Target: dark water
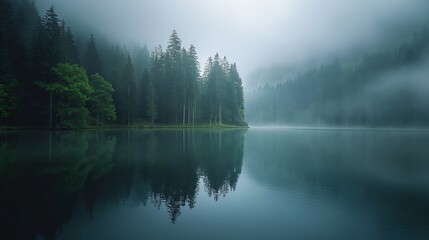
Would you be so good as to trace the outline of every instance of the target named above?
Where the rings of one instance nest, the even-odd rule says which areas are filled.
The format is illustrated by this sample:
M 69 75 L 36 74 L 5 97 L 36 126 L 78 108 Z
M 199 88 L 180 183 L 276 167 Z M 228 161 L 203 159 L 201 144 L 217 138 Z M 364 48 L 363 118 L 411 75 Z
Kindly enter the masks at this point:
M 429 239 L 429 131 L 413 131 L 250 129 L 246 130 L 206 131 L 201 130 L 155 131 L 132 130 L 73 132 L 6 132 L 0 134 L 0 239 L 254 239 Z

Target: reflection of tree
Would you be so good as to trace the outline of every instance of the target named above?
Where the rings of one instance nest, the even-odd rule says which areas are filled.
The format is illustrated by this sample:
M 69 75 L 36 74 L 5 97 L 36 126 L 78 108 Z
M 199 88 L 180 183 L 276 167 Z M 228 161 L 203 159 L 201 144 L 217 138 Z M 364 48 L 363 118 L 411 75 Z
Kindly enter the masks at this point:
M 196 197 L 199 190 L 199 179 L 203 179 L 206 191 L 217 200 L 235 188 L 241 170 L 243 151 L 243 131 L 205 131 L 183 130 L 181 131 L 120 131 L 58 132 L 54 133 L 38 132 L 19 134 L 0 135 L 0 222 L 1 226 L 0 239 L 33 239 L 38 235 L 48 239 L 54 239 L 71 217 L 78 198 L 82 196 L 89 215 L 93 215 L 95 209 L 104 209 L 96 207 L 105 204 L 117 204 L 132 203 L 138 205 L 149 201 L 159 208 L 166 207 L 173 224 L 177 219 L 183 207 L 193 208 L 196 204 Z
M 87 152 L 88 159 L 91 163 L 93 167 L 92 168 L 88 175 L 88 178 L 84 189 L 85 201 L 90 216 L 92 216 L 93 211 L 99 190 L 100 187 L 98 179 L 104 176 L 110 172 L 113 166 L 112 157 L 115 150 L 116 144 L 116 136 L 107 136 L 104 134 L 100 135 L 97 131 L 96 137 L 92 139 L 89 143 L 91 147 Z
M 206 147 L 206 150 L 200 152 L 201 166 L 206 192 L 216 200 L 218 200 L 220 196 L 225 197 L 225 196 L 229 190 L 234 190 L 236 186 L 241 169 L 243 157 L 243 142 L 244 138 L 243 131 L 239 130 L 235 131 L 218 131 L 205 136 L 201 141 L 202 145 Z
M 167 208 L 173 224 L 181 213 L 180 208 L 187 205 L 192 209 L 195 204 L 195 199 L 197 190 L 198 180 L 197 170 L 198 166 L 194 155 L 186 149 L 182 147 L 189 143 L 188 134 L 183 138 L 183 133 L 173 132 L 157 132 L 150 135 L 146 142 L 148 148 L 148 154 L 142 160 L 143 164 L 141 169 L 144 180 L 148 182 L 152 190 L 152 202 L 159 208 L 163 203 Z
M 103 148 L 90 144 L 90 133 L 66 132 L 52 134 L 39 133 L 27 133 L 25 136 L 11 137 L 6 136 L 5 140 L 8 144 L 1 144 L 0 157 L 4 171 L 0 172 L 0 222 L 1 226 L 0 239 L 34 239 L 38 234 L 47 239 L 55 239 L 63 224 L 69 221 L 79 194 L 86 184 L 88 179 L 99 176 L 108 169 L 111 164 L 111 153 L 110 160 L 107 152 L 113 152 L 114 144 L 105 144 Z M 28 153 L 27 148 L 31 154 Z
M 152 192 L 152 201 L 157 207 L 166 206 L 170 215 L 173 224 L 181 213 L 180 208 L 183 206 L 194 207 L 196 195 L 198 191 L 198 182 L 199 178 L 203 179 L 205 184 L 205 188 L 209 195 L 218 200 L 219 196 L 225 196 L 228 191 L 235 188 L 241 169 L 243 153 L 243 131 L 216 131 L 214 132 L 187 130 L 181 131 L 168 131 L 152 132 L 144 140 L 146 152 L 141 155 L 141 177 L 151 186 Z

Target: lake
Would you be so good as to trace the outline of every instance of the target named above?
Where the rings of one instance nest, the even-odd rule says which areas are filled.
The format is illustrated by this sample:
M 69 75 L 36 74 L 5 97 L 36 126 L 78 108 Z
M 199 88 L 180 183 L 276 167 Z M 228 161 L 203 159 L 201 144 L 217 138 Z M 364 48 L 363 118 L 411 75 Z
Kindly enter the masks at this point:
M 0 239 L 81 239 L 341 239 L 429 239 L 429 131 L 401 130 L 252 128 L 244 130 L 111 130 L 78 132 L 14 131 L 0 133 Z

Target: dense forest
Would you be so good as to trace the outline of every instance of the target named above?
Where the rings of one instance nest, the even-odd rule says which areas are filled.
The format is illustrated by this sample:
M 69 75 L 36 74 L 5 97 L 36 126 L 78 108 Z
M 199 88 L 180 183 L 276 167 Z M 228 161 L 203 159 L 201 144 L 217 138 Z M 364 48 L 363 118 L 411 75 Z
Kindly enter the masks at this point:
M 384 49 L 371 54 L 366 54 L 358 63 L 342 62 L 337 59 L 319 67 L 298 75 L 295 78 L 273 86 L 265 85 L 246 96 L 247 121 L 252 124 L 280 124 L 318 126 L 401 126 L 416 127 L 429 125 L 428 71 L 429 29 L 424 27 L 412 36 L 408 41 L 391 48 L 383 47 Z
M 79 44 L 71 28 L 57 14 L 53 6 L 47 10 L 44 16 L 40 17 L 32 1 L 24 0 L 16 1 L 0 0 L 0 125 L 23 126 L 81 128 L 89 126 L 112 125 L 143 126 L 157 124 L 172 124 L 193 126 L 197 124 L 219 124 L 244 125 L 244 105 L 242 82 L 235 63 L 230 64 L 225 57 L 221 59 L 218 54 L 208 59 L 203 74 L 201 74 L 196 49 L 192 44 L 188 49 L 184 48 L 176 31 L 171 34 L 168 45 L 165 52 L 160 45 L 150 54 L 147 47 L 136 47 L 129 49 L 113 44 L 109 46 L 98 46 L 96 37 L 91 35 L 85 44 Z

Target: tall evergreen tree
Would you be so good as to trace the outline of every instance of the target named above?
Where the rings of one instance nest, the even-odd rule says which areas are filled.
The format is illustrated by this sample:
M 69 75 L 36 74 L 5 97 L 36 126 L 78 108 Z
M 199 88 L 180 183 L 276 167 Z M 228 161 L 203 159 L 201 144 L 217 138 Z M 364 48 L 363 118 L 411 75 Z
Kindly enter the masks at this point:
M 61 62 L 63 52 L 61 48 L 61 29 L 58 17 L 58 15 L 56 14 L 54 6 L 51 6 L 47 11 L 44 18 L 42 19 L 42 23 L 45 40 L 45 43 L 48 48 L 48 61 L 51 66 L 56 65 L 60 60 Z
M 232 105 L 233 111 L 232 122 L 235 124 L 240 124 L 238 125 L 244 124 L 244 93 L 243 88 L 242 81 L 237 69 L 236 63 L 230 65 L 230 77 L 233 87 L 233 97 L 232 101 L 233 101 Z
M 168 83 L 166 79 L 165 60 L 165 54 L 161 46 L 157 46 L 152 53 L 151 58 L 151 65 L 149 73 L 149 81 L 151 81 L 154 87 L 155 93 L 158 99 L 157 105 L 158 105 L 159 118 L 159 122 L 166 123 L 168 118 L 167 103 L 169 93 L 168 88 Z
M 202 114 L 202 120 L 210 123 L 243 125 L 244 121 L 243 86 L 235 64 L 230 65 L 225 56 L 221 61 L 217 53 L 214 58 L 209 58 L 206 64 L 203 77 L 201 102 Z
M 146 99 L 147 107 L 147 116 L 152 125 L 154 124 L 158 117 L 158 110 L 156 93 L 155 92 L 154 87 L 150 79 L 147 87 L 146 90 L 146 95 L 147 101 Z
M 210 76 L 213 66 L 213 61 L 212 57 L 209 57 L 205 64 L 204 71 L 202 79 L 202 90 L 201 88 L 202 93 L 200 97 L 200 104 L 199 109 L 201 109 L 201 116 L 200 116 L 205 123 L 206 121 L 211 123 L 212 117 L 213 108 L 214 100 L 214 82 L 210 80 Z
M 135 90 L 134 73 L 134 68 L 131 57 L 132 56 L 128 56 L 125 66 L 123 70 L 121 81 L 121 85 L 118 89 L 120 96 L 121 96 L 117 105 L 118 111 L 118 115 L 119 119 L 122 123 L 126 122 L 129 128 L 131 125 L 131 119 L 134 115 L 135 107 L 135 93 L 134 88 Z
M 13 67 L 14 67 L 13 61 L 12 59 L 14 47 L 13 46 L 13 33 L 14 19 L 12 18 L 13 14 L 13 10 L 11 4 L 5 0 L 1 0 L 0 3 L 0 117 L 4 118 L 10 115 L 12 109 L 8 108 L 8 99 L 14 97 L 15 93 L 11 93 L 11 86 L 16 83 L 16 79 Z
M 198 82 L 200 77 L 199 74 L 200 70 L 199 69 L 199 64 L 197 54 L 195 47 L 191 45 L 188 51 L 183 51 L 183 58 L 184 75 L 185 79 L 184 84 L 185 84 L 184 89 L 184 99 L 185 107 L 186 111 L 183 112 L 188 113 L 184 116 L 187 120 L 186 122 L 193 125 L 195 124 L 196 114 L 196 100 L 197 102 L 199 84 Z
M 132 54 L 134 65 L 135 93 L 135 101 L 134 105 L 136 106 L 136 117 L 142 119 L 146 118 L 146 91 L 148 76 L 148 72 L 150 65 L 150 54 L 146 46 L 142 47 L 136 47 Z
M 166 50 L 165 61 L 165 75 L 167 91 L 166 99 L 166 118 L 169 123 L 179 123 L 181 115 L 181 107 L 185 104 L 181 95 L 181 86 L 184 86 L 184 78 L 182 64 L 182 50 L 181 41 L 176 31 L 174 30 L 169 39 L 169 43 Z
M 136 96 L 137 100 L 136 111 L 136 115 L 141 119 L 146 119 L 147 115 L 147 105 L 148 107 L 147 98 L 148 100 L 147 93 L 147 89 L 149 86 L 149 74 L 148 70 L 145 70 L 140 80 L 140 86 L 135 86 L 139 88 L 139 92 Z M 152 83 L 152 87 L 153 89 L 153 85 Z M 154 88 L 153 91 L 155 91 Z
M 99 55 L 98 52 L 95 40 L 94 35 L 91 34 L 90 38 L 87 44 L 87 46 L 84 57 L 84 65 L 89 75 L 92 75 L 97 73 L 101 74 L 102 72 L 102 63 Z
M 74 35 L 72 32 L 71 27 L 67 26 L 65 30 L 63 40 L 64 38 L 64 62 L 75 64 L 79 64 L 79 56 Z
M 34 43 L 32 59 L 33 71 L 34 75 L 33 76 L 34 82 L 38 83 L 38 85 L 43 84 L 54 84 L 56 77 L 51 70 L 53 66 L 57 65 L 62 59 L 61 36 L 61 29 L 59 23 L 58 17 L 53 6 L 51 6 L 47 11 L 43 19 L 42 19 L 40 27 Z M 36 105 L 34 110 L 41 112 L 42 114 L 48 112 L 49 118 L 49 126 L 53 127 L 53 98 L 51 90 L 46 98 L 44 93 L 36 90 L 33 92 L 33 100 Z M 41 114 L 36 114 L 36 119 L 41 119 Z M 49 111 L 44 111 L 45 109 Z

